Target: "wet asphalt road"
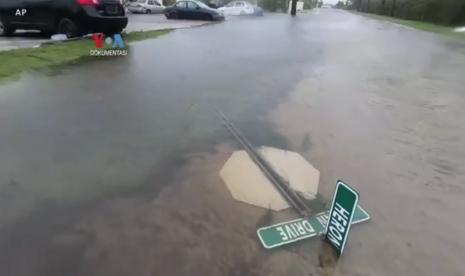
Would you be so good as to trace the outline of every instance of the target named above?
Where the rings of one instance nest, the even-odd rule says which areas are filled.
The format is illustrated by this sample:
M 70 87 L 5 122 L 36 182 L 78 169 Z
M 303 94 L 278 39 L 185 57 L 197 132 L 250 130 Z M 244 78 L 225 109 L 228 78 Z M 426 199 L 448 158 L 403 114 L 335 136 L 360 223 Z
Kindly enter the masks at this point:
M 415 186 L 405 190 L 420 203 L 408 205 L 401 184 L 393 185 L 394 192 L 385 187 L 356 183 L 364 179 L 365 167 L 351 165 L 350 179 L 367 200 L 364 207 L 374 215 L 373 229 L 358 230 L 369 238 L 355 235 L 354 250 L 347 253 L 353 264 L 345 263 L 340 275 L 463 275 L 465 269 L 460 257 L 465 252 L 464 223 L 457 221 L 463 208 L 465 127 L 457 122 L 463 117 L 465 57 L 465 44 L 339 11 L 321 10 L 293 18 L 283 15 L 268 15 L 262 18 L 242 18 L 198 28 L 176 31 L 157 39 L 134 43 L 127 58 L 85 63 L 57 69 L 48 73 L 39 72 L 26 75 L 20 80 L 0 87 L 0 250 L 0 271 L 0 275 L 70 275 L 84 270 L 79 258 L 86 247 L 70 250 L 53 248 L 54 233 L 67 230 L 83 214 L 78 210 L 91 208 L 93 201 L 123 193 L 136 192 L 148 185 L 157 187 L 150 191 L 154 197 L 166 184 L 158 180 L 159 172 L 174 172 L 188 154 L 208 150 L 228 137 L 213 113 L 213 108 L 222 109 L 257 144 L 294 148 L 291 134 L 308 123 L 318 124 L 310 134 L 315 148 L 310 150 L 313 164 L 322 170 L 323 191 L 328 197 L 332 188 L 328 174 L 341 176 L 346 169 L 341 164 L 344 153 L 351 153 L 350 160 L 364 160 L 364 164 L 371 164 L 364 156 L 375 155 L 398 162 L 399 170 L 369 178 L 381 182 L 390 178 L 408 185 L 408 179 L 433 190 L 421 197 L 421 189 Z M 268 118 L 278 105 L 287 102 L 292 94 L 303 90 L 313 94 L 307 107 L 312 113 L 302 113 L 288 122 L 288 133 L 273 128 L 286 120 L 284 115 L 273 121 Z M 355 135 L 370 132 L 365 126 L 370 126 L 379 133 L 395 124 L 404 131 L 397 138 L 378 147 L 373 135 Z M 399 210 L 385 211 L 389 206 L 385 194 L 395 198 L 394 203 L 414 212 L 418 217 L 400 217 L 398 225 L 383 233 L 383 220 L 395 225 Z M 343 118 L 359 118 L 365 99 L 383 111 L 359 124 Z M 430 155 L 440 156 L 433 172 L 422 178 L 421 171 L 430 169 L 423 161 Z M 324 143 L 333 137 L 351 142 L 345 146 L 331 147 Z M 396 149 L 407 147 L 405 156 L 392 148 L 400 143 Z M 421 237 L 422 224 L 432 229 Z M 389 110 L 397 109 L 399 115 L 392 119 Z M 433 212 L 434 216 L 423 216 L 421 209 Z M 434 110 L 422 117 L 423 109 Z M 346 147 L 352 147 L 360 150 L 347 152 Z M 419 243 L 404 240 L 405 235 Z M 436 213 L 427 208 L 444 209 Z M 297 98 L 306 105 L 308 99 Z M 329 169 L 339 166 L 340 172 Z M 332 107 L 341 112 L 331 112 Z

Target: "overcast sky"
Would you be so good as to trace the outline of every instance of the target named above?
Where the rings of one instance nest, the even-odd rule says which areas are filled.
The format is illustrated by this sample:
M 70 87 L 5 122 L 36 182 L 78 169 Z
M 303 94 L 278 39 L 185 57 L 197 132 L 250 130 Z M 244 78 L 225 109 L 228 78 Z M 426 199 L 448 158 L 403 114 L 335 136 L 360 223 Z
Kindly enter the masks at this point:
M 340 0 L 324 0 L 322 1 L 326 4 L 335 4 Z

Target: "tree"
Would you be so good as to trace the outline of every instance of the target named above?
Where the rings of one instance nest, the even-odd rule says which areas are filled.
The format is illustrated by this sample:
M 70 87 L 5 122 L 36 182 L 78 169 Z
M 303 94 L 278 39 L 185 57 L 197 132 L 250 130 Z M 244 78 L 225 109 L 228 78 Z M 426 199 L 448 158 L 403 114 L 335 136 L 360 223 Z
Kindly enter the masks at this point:
M 465 0 L 348 0 L 347 8 L 359 11 L 368 12 L 373 12 L 394 17 L 410 20 L 415 20 L 429 22 L 446 25 L 453 25 L 460 26 L 465 24 Z
M 353 0 L 352 3 L 355 10 L 360 11 L 361 11 L 362 1 L 363 0 Z
M 397 0 L 392 0 L 392 4 L 390 14 L 391 17 L 394 17 L 396 8 L 396 4 Z
M 385 11 L 385 8 L 386 0 L 382 0 L 381 3 L 381 7 L 380 14 L 382 14 L 383 15 Z
M 340 1 L 339 0 L 335 6 L 336 8 L 341 9 L 345 8 L 345 6 L 344 2 Z

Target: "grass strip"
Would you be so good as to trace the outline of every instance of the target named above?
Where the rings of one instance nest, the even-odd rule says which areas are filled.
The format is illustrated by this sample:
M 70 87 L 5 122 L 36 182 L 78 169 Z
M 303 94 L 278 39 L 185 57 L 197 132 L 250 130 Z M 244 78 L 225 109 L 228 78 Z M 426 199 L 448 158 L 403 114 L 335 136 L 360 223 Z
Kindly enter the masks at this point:
M 85 38 L 85 39 L 45 44 L 40 47 L 34 48 L 26 48 L 9 50 L 0 52 L 0 83 L 10 80 L 18 78 L 22 72 L 45 69 L 50 67 L 74 63 L 83 60 L 93 60 L 102 59 L 102 57 L 89 57 L 89 51 L 96 48 L 91 38 Z M 155 31 L 146 31 L 134 32 L 127 34 L 123 34 L 123 38 L 126 43 L 150 39 L 169 33 L 172 30 L 159 30 Z
M 392 17 L 380 15 L 365 13 L 356 12 L 356 14 L 362 15 L 371 18 L 390 22 L 402 25 L 416 29 L 425 31 L 435 33 L 446 36 L 451 38 L 460 39 L 465 41 L 465 32 L 454 32 L 455 27 L 440 25 L 432 23 L 394 18 Z

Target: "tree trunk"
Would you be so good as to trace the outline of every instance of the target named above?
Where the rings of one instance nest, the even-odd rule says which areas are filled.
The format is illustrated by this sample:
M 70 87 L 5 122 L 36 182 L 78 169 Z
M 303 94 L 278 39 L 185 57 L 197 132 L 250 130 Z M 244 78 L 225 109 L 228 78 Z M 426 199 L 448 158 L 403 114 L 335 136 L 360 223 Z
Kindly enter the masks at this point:
M 297 0 L 292 0 L 291 3 L 291 16 L 295 16 L 296 14 L 296 10 Z

